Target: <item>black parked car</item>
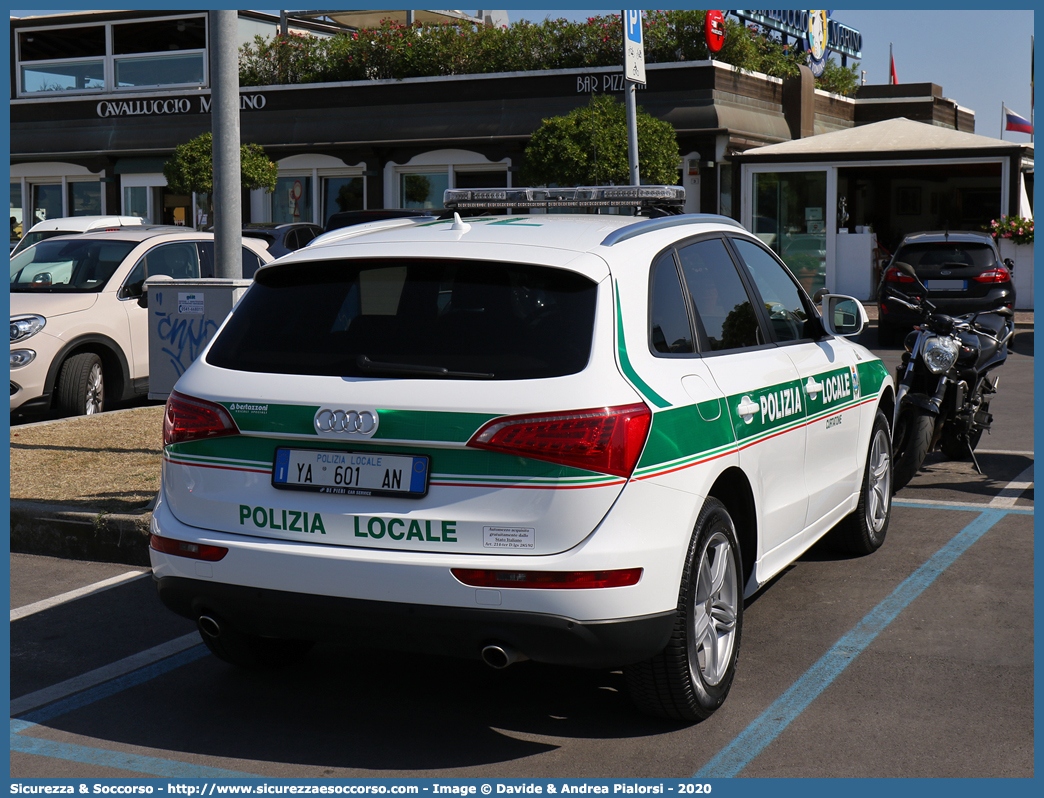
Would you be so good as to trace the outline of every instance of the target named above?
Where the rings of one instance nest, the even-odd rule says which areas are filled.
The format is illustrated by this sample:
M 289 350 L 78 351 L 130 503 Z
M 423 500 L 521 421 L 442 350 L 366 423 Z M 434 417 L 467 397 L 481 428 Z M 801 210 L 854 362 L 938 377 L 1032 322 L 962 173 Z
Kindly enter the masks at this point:
M 274 258 L 281 257 L 306 245 L 316 237 L 325 231 L 320 225 L 311 223 L 251 223 L 244 226 L 242 233 L 245 236 L 264 240 L 268 245 L 269 251 Z
M 922 232 L 908 235 L 902 240 L 881 280 L 877 295 L 879 309 L 878 330 L 879 342 L 883 345 L 893 344 L 921 320 L 918 313 L 890 298 L 886 289 L 892 287 L 912 298 L 923 293 L 914 280 L 895 267 L 895 263 L 906 263 L 912 266 L 918 277 L 928 290 L 928 298 L 941 314 L 958 315 L 1004 307 L 1014 310 L 1016 295 L 1012 280 L 1013 262 L 1009 259 L 1002 261 L 992 236 L 986 233 L 961 231 L 957 232 Z

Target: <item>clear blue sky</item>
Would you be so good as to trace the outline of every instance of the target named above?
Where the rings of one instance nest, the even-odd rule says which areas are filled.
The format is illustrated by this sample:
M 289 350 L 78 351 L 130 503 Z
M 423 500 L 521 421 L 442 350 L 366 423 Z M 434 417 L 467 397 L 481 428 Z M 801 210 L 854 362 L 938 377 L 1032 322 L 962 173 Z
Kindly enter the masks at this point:
M 923 10 L 901 11 L 872 10 L 856 11 L 834 10 L 831 17 L 863 34 L 863 53 L 860 69 L 866 71 L 868 83 L 887 83 L 889 48 L 891 43 L 899 82 L 934 83 L 942 87 L 944 96 L 975 112 L 977 134 L 1018 142 L 1029 142 L 1029 134 L 1001 131 L 1001 102 L 1029 120 L 1031 113 L 1031 38 L 1034 20 L 1032 5 L 1026 4 L 1028 10 Z M 595 14 L 619 13 L 619 10 L 526 10 L 525 4 L 517 2 L 507 10 L 510 20 L 555 18 L 582 19 Z M 11 10 L 12 16 L 57 13 L 52 11 Z

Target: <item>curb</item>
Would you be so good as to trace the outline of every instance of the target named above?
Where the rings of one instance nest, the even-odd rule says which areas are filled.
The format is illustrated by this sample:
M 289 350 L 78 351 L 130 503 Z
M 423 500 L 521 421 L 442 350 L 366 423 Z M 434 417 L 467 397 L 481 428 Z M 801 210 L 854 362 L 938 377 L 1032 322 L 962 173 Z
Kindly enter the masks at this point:
M 151 513 L 132 514 L 102 513 L 70 509 L 66 506 L 17 500 L 11 500 L 10 505 L 10 551 L 70 559 L 110 562 L 141 566 L 150 566 L 148 547 Z

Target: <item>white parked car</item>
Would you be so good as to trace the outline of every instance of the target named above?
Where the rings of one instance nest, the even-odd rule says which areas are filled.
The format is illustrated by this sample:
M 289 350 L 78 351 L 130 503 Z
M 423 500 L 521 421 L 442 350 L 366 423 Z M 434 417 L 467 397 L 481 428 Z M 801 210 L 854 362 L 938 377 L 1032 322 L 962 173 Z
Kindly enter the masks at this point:
M 213 234 L 168 227 L 138 225 L 46 239 L 11 258 L 10 306 L 11 310 L 11 412 L 58 410 L 63 416 L 99 413 L 113 403 L 148 393 L 148 311 L 138 303 L 146 277 L 162 274 L 176 278 L 211 277 L 215 275 Z M 246 277 L 273 259 L 263 241 L 243 238 L 243 272 Z
M 263 268 L 211 344 L 180 379 L 165 409 L 162 490 L 152 519 L 151 556 L 159 596 L 171 610 L 197 621 L 203 639 L 217 657 L 247 667 L 285 663 L 324 638 L 480 658 L 498 669 L 521 659 L 593 667 L 623 667 L 634 703 L 647 712 L 690 720 L 705 718 L 721 705 L 733 682 L 746 599 L 829 532 L 849 551 L 865 555 L 879 548 L 887 531 L 892 496 L 889 429 L 895 386 L 876 356 L 846 339 L 864 328 L 866 313 L 851 297 L 825 296 L 823 318 L 783 264 L 761 241 L 728 218 L 704 215 L 634 216 L 531 214 L 441 220 L 405 219 L 347 228 Z M 449 191 L 447 208 L 546 206 L 636 204 L 635 189 Z M 641 187 L 661 205 L 680 205 L 680 189 Z
M 93 215 L 89 216 L 64 217 L 45 220 L 35 223 L 12 248 L 10 253 L 11 257 L 42 240 L 53 237 L 109 228 L 113 229 L 125 226 L 140 226 L 143 222 L 142 218 L 133 216 Z

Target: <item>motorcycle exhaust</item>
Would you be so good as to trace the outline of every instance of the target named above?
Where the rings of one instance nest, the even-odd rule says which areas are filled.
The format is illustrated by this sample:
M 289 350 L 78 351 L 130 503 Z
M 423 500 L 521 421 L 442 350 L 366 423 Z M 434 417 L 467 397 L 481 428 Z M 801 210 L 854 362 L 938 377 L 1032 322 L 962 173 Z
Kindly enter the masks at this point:
M 528 659 L 513 648 L 505 644 L 488 644 L 481 649 L 481 658 L 484 663 L 495 669 L 504 669 L 515 662 Z

